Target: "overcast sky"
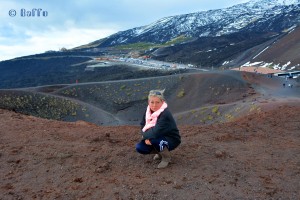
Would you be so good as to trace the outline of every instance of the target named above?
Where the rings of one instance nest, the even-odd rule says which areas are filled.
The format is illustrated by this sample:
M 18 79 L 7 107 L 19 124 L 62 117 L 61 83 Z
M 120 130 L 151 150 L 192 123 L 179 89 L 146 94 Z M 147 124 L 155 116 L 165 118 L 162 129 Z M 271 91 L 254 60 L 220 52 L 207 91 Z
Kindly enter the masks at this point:
M 58 50 L 63 47 L 67 48 L 71 48 L 85 44 L 108 36 L 117 32 L 149 24 L 164 17 L 195 12 L 229 7 L 241 3 L 247 2 L 250 0 L 109 0 L 105 1 L 93 0 L 0 0 L 0 61 L 31 54 L 42 53 L 48 50 Z M 35 16 L 26 16 L 31 12 L 36 8 Z M 39 13 L 36 9 L 41 9 Z

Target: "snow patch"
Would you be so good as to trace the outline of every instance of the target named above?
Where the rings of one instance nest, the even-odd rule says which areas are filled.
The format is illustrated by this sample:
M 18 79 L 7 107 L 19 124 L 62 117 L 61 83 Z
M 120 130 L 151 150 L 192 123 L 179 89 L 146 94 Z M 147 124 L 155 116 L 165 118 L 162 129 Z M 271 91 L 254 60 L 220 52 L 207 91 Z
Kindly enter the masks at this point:
M 242 67 L 248 67 L 252 66 L 252 67 L 256 66 L 254 67 L 268 68 L 278 70 L 284 71 L 288 70 L 292 70 L 295 69 L 295 68 L 300 66 L 300 64 L 298 64 L 295 66 L 289 66 L 291 65 L 291 61 L 289 61 L 285 64 L 284 65 L 278 64 L 274 64 L 273 62 L 269 63 L 263 62 L 264 61 L 256 62 L 251 63 L 250 61 L 246 63 L 241 66 Z

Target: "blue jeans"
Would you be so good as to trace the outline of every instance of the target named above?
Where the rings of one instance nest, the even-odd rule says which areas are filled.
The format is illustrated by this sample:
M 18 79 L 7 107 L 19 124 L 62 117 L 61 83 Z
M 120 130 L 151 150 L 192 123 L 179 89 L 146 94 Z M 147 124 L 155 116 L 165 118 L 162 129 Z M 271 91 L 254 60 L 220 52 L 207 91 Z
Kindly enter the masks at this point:
M 167 140 L 164 138 L 157 138 L 153 139 L 150 139 L 150 141 L 152 145 L 147 145 L 145 142 L 145 140 L 143 140 L 136 144 L 136 151 L 142 154 L 149 154 L 157 152 L 162 152 L 165 147 L 169 148 Z

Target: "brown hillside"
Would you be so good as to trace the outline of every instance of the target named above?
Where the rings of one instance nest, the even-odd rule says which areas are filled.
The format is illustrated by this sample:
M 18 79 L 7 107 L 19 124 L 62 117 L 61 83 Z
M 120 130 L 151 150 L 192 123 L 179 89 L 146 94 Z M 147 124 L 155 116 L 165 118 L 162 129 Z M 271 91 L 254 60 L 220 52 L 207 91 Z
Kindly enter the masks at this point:
M 0 199 L 151 199 L 297 199 L 300 195 L 299 191 L 300 157 L 299 147 L 300 109 L 299 104 L 290 104 L 280 103 L 268 111 L 252 114 L 229 123 L 201 126 L 179 126 L 182 137 L 182 145 L 172 153 L 172 164 L 166 169 L 161 170 L 155 169 L 157 163 L 152 160 L 152 156 L 143 156 L 136 153 L 134 147 L 135 143 L 140 139 L 138 126 L 118 126 L 110 127 L 98 126 L 81 121 L 75 122 L 62 122 L 31 117 L 0 109 L 0 159 L 1 163 L 0 172 L 1 179 L 0 186 Z
M 263 61 L 269 63 L 273 62 L 275 64 L 279 64 L 283 65 L 289 63 L 287 62 L 291 62 L 291 67 L 300 63 L 300 54 L 299 56 L 300 48 L 300 27 L 298 26 L 295 30 L 289 33 L 282 38 L 271 45 L 268 49 L 258 56 L 253 60 L 250 62 L 256 62 Z M 296 69 L 296 70 L 300 70 L 300 66 L 299 65 Z
M 21 114 L 0 108 L 0 199 L 56 199 L 60 200 L 77 199 L 205 199 L 289 199 L 296 200 L 300 195 L 300 149 L 300 139 L 299 135 L 300 123 L 300 88 L 298 82 L 289 79 L 287 83 L 293 83 L 294 87 L 283 87 L 284 79 L 277 77 L 270 78 L 264 75 L 244 72 L 225 71 L 221 72 L 182 75 L 158 78 L 65 86 L 43 93 L 37 92 L 35 88 L 20 90 L 2 91 L 0 100 L 15 109 L 20 108 L 56 116 L 71 109 L 75 122 L 66 122 L 44 119 Z M 172 163 L 168 168 L 161 170 L 156 169 L 157 164 L 150 155 L 144 156 L 135 152 L 135 145 L 140 139 L 139 126 L 129 125 L 100 126 L 82 119 L 106 120 L 117 119 L 129 123 L 132 118 L 137 125 L 145 106 L 145 92 L 154 87 L 167 87 L 166 98 L 177 121 L 182 138 L 182 144 L 172 152 Z M 75 108 L 81 109 L 82 113 L 77 112 Z M 49 106 L 44 111 L 42 106 Z M 38 105 L 38 111 L 34 105 Z

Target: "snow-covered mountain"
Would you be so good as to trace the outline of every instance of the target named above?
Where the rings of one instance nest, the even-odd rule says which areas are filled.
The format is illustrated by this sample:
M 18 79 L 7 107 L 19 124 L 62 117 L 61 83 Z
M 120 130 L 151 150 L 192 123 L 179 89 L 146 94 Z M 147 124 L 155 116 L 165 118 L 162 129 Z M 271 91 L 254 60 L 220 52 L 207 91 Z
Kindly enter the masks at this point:
M 200 68 L 212 69 L 221 68 L 225 69 L 247 65 L 285 70 L 300 70 L 300 0 L 251 0 L 251 1 L 224 9 L 212 10 L 168 17 L 159 20 L 151 24 L 116 33 L 106 38 L 69 50 L 56 52 L 46 52 L 41 54 L 23 57 L 0 62 L 1 71 L 0 76 L 0 87 L 5 88 L 61 83 L 68 83 L 78 79 L 87 81 L 103 79 L 107 80 L 106 73 L 114 77 L 132 77 L 132 72 L 124 72 L 117 67 L 106 72 L 101 71 L 96 73 L 81 73 L 90 57 L 113 55 L 122 56 L 149 56 L 154 59 L 169 62 L 191 64 Z
M 239 32 L 273 32 L 277 33 L 300 23 L 300 0 L 252 0 L 246 3 L 240 4 L 224 9 L 211 10 L 174 16 L 166 17 L 148 25 L 139 27 L 116 33 L 103 40 L 98 41 L 98 47 L 103 47 L 140 42 L 158 43 L 159 44 L 167 42 L 182 35 L 187 38 L 214 37 L 226 35 Z

